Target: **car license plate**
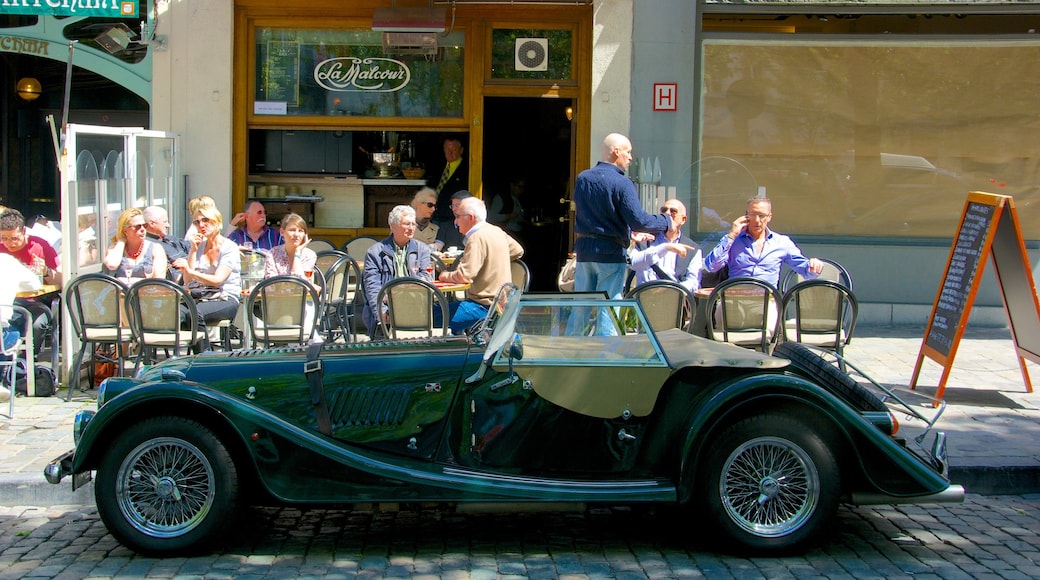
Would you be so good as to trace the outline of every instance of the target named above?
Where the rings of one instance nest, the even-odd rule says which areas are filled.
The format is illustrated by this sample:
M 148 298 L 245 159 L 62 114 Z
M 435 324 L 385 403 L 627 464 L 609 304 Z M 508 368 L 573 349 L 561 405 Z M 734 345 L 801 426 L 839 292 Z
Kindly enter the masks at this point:
M 73 474 L 72 481 L 72 490 L 75 491 L 84 485 L 92 480 L 92 472 L 88 470 L 88 471 Z

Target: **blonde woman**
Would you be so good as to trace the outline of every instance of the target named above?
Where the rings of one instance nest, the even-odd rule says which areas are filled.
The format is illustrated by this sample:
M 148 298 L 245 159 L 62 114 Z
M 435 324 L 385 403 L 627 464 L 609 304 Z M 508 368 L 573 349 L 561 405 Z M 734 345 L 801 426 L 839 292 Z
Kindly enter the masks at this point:
M 145 220 L 141 208 L 131 208 L 123 211 L 118 218 L 116 232 L 112 239 L 112 244 L 106 253 L 103 263 L 106 272 L 128 281 L 133 278 L 165 278 L 167 269 L 167 257 L 162 247 L 146 238 Z
M 310 280 L 305 276 L 309 272 L 313 272 L 317 257 L 314 251 L 305 246 L 310 242 L 306 221 L 296 213 L 289 213 L 282 218 L 280 225 L 280 232 L 284 243 L 274 247 L 267 254 L 265 264 L 265 278 L 277 275 L 292 275 Z
M 193 224 L 197 233 L 190 239 L 191 245 L 188 257 L 175 259 L 171 264 L 182 271 L 182 282 L 187 288 L 195 301 L 202 326 L 224 320 L 231 320 L 236 316 L 241 297 L 240 257 L 237 245 L 220 234 L 223 224 L 222 215 L 215 206 L 202 206 L 193 213 Z M 182 313 L 182 322 L 186 320 L 186 313 Z

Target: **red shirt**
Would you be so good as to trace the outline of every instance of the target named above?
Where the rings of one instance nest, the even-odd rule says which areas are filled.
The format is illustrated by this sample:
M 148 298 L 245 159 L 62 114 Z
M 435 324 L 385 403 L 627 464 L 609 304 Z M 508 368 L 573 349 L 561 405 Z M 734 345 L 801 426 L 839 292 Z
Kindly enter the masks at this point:
M 58 268 L 58 257 L 56 252 L 52 246 L 45 240 L 36 236 L 27 235 L 27 242 L 19 251 L 15 252 L 9 251 L 6 245 L 0 244 L 0 253 L 9 254 L 13 256 L 28 267 L 31 268 L 35 257 L 39 256 L 43 258 L 47 267 L 53 270 Z

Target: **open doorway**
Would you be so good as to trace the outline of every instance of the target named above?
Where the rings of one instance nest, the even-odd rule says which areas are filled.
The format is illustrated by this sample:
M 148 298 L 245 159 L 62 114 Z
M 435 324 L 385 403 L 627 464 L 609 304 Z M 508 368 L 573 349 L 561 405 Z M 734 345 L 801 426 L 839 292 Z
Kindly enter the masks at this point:
M 523 189 L 515 196 L 522 208 L 522 219 L 509 220 L 505 227 L 525 247 L 524 259 L 531 271 L 531 291 L 556 291 L 556 277 L 570 247 L 567 223 L 569 205 L 560 201 L 569 197 L 573 153 L 571 121 L 567 118 L 567 109 L 573 105 L 571 99 L 522 98 L 518 97 L 486 97 L 484 103 L 483 196 L 489 208 L 489 221 L 495 221 L 490 209 L 501 207 L 508 212 L 512 206 L 510 193 Z

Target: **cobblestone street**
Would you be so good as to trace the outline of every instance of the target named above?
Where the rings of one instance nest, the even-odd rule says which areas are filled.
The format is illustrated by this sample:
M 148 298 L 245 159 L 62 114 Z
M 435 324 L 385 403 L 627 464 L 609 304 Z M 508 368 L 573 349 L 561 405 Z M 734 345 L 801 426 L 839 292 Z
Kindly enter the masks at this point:
M 311 510 L 263 508 L 250 509 L 226 546 L 196 557 L 155 559 L 139 556 L 119 545 L 106 531 L 93 506 L 73 506 L 0 508 L 0 578 L 297 578 L 417 578 L 440 579 L 490 578 L 843 578 L 1040 578 L 1040 496 L 969 496 L 963 505 L 842 508 L 832 533 L 804 555 L 769 558 L 744 558 L 712 549 L 705 535 L 685 545 L 680 536 L 698 525 L 641 509 L 595 509 L 580 513 L 503 514 L 458 514 L 434 508 L 393 511 L 378 509 Z

